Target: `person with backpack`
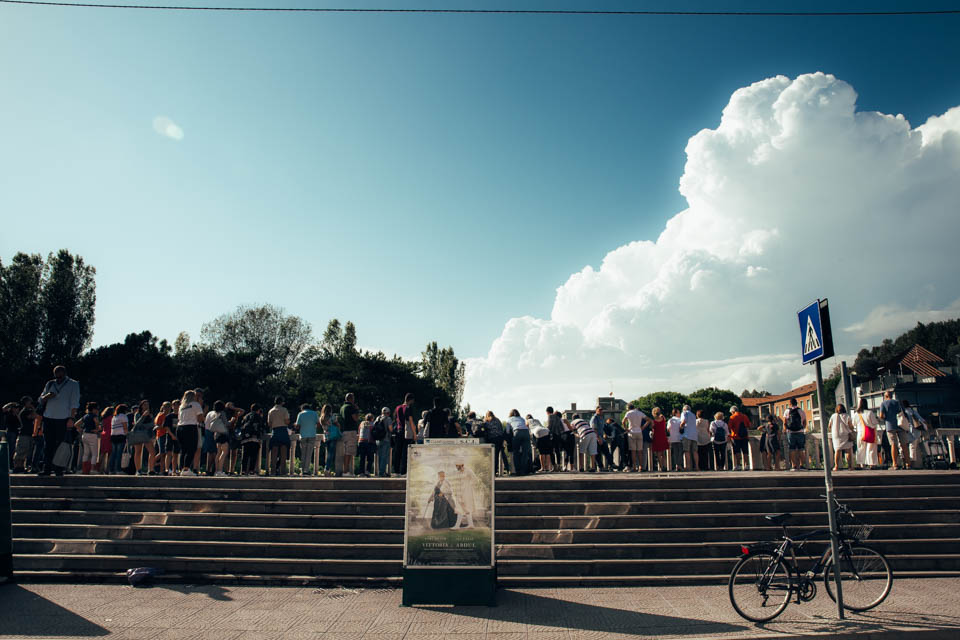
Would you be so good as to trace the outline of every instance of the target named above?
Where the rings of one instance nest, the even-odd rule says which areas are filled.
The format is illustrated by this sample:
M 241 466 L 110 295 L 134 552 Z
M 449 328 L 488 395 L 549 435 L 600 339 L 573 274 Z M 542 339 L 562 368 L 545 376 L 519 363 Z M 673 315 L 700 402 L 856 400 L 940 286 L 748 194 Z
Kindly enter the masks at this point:
M 729 423 L 731 441 L 733 449 L 733 462 L 735 471 L 747 470 L 749 457 L 749 430 L 752 426 L 749 417 L 739 411 L 737 406 L 731 406 Z
M 240 438 L 242 454 L 241 461 L 241 475 L 257 475 L 257 464 L 259 459 L 262 436 L 266 428 L 262 407 L 255 403 L 250 406 L 250 411 L 243 417 L 240 428 Z
M 393 472 L 401 476 L 405 476 L 407 471 L 407 451 L 410 445 L 415 443 L 418 435 L 417 422 L 413 408 L 415 398 L 412 393 L 407 393 L 404 398 L 404 402 L 396 407 L 394 412 L 393 447 Z
M 380 414 L 374 422 L 372 430 L 372 435 L 376 450 L 377 477 L 389 477 L 388 467 L 388 463 L 391 457 L 391 444 L 390 435 L 393 431 L 393 420 L 390 416 L 390 411 L 388 407 L 383 407 Z
M 806 435 L 805 431 L 807 423 L 805 412 L 799 409 L 796 398 L 791 398 L 784 419 L 787 436 L 788 447 L 792 471 L 799 471 L 804 469 L 804 457 L 806 450 Z
M 765 469 L 770 470 L 779 470 L 783 458 L 780 437 L 780 427 L 775 415 L 771 413 L 761 428 L 763 433 L 761 445 L 761 451 Z
M 713 444 L 717 472 L 725 470 L 727 441 L 729 432 L 729 427 L 725 421 L 723 412 L 715 412 L 714 419 L 709 428 Z

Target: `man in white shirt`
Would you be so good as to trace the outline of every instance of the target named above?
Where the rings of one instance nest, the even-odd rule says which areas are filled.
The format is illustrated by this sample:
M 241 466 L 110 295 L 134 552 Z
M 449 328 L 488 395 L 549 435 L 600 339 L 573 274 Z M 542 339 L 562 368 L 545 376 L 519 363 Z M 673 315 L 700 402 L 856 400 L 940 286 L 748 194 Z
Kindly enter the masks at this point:
M 667 424 L 668 436 L 668 440 L 670 447 L 670 466 L 672 470 L 677 471 L 682 470 L 683 447 L 682 443 L 683 437 L 681 430 L 684 424 L 680 417 L 681 411 L 678 407 L 672 410 L 672 415 Z
M 648 425 L 652 423 L 644 413 L 636 408 L 634 404 L 628 404 L 628 410 L 624 416 L 622 423 L 627 432 L 628 446 L 633 472 L 639 472 L 643 467 L 643 451 L 644 447 L 643 434 L 643 429 Z
M 696 417 L 689 405 L 684 405 L 680 418 L 683 426 L 682 442 L 685 470 L 692 471 L 697 469 L 698 459 L 698 438 L 696 424 Z

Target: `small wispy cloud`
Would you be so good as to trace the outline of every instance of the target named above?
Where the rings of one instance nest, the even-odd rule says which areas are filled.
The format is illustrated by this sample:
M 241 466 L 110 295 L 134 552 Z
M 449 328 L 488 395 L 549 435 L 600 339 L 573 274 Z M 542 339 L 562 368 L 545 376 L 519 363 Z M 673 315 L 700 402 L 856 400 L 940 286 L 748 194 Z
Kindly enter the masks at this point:
M 158 116 L 153 119 L 153 129 L 160 135 L 178 141 L 184 139 L 184 133 L 183 129 L 167 116 Z

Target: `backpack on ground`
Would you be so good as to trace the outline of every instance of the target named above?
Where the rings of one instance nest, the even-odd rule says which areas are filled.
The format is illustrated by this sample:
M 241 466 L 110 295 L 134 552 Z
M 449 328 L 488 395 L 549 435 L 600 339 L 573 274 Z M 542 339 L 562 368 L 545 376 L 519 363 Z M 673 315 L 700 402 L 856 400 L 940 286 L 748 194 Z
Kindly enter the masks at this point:
M 802 431 L 803 426 L 799 408 L 793 407 L 788 410 L 788 417 L 786 423 L 786 428 L 790 431 Z
M 387 429 L 382 415 L 377 417 L 372 427 L 372 436 L 375 441 L 381 441 L 387 436 Z

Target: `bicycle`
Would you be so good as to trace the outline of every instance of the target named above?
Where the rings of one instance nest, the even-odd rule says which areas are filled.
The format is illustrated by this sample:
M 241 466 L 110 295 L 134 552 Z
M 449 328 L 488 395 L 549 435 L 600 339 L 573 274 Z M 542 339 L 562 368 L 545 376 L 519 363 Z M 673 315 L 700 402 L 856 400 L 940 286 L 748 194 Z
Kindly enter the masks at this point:
M 795 537 L 789 537 L 787 523 L 793 514 L 782 513 L 764 516 L 767 520 L 782 527 L 784 535 L 776 542 L 760 542 L 753 545 L 741 545 L 742 555 L 730 574 L 728 589 L 731 604 L 740 616 L 754 622 L 767 622 L 778 616 L 786 609 L 795 594 L 797 604 L 811 601 L 817 593 L 816 577 L 822 573 L 824 586 L 830 598 L 836 602 L 834 575 L 836 568 L 829 545 L 806 573 L 801 573 L 797 561 L 797 551 L 801 552 L 810 539 L 830 533 L 826 530 L 819 530 Z M 893 576 L 889 563 L 882 553 L 862 543 L 872 532 L 873 527 L 859 521 L 850 509 L 834 499 L 840 524 L 838 541 L 844 608 L 856 612 L 866 611 L 880 605 L 891 591 Z M 810 561 L 814 556 L 805 554 Z

